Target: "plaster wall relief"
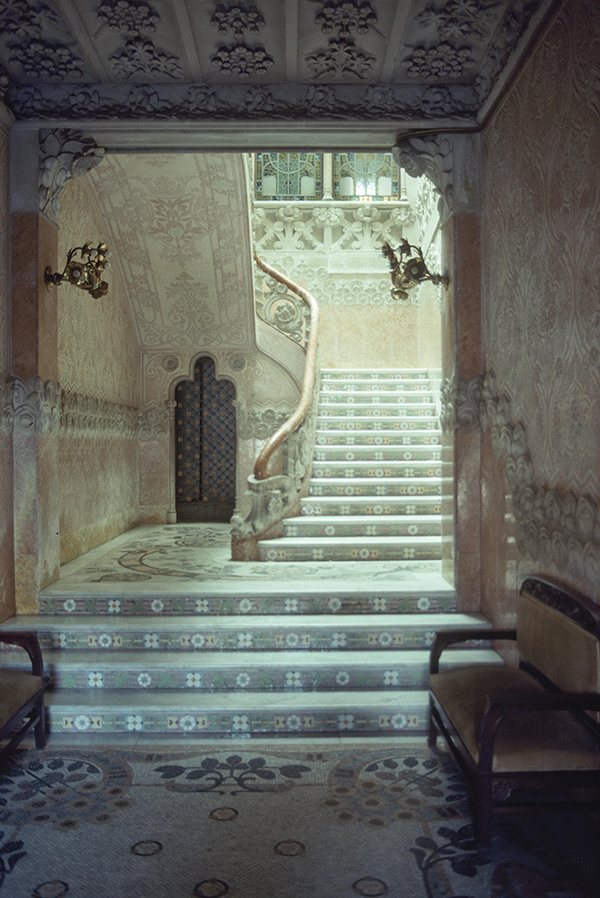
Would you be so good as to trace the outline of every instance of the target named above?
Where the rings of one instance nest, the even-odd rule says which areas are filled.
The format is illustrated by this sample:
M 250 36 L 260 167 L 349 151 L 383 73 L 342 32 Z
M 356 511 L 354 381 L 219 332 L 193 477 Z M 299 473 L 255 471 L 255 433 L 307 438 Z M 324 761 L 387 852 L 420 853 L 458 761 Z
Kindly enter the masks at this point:
M 600 497 L 600 369 L 599 361 L 600 333 L 600 190 L 597 173 L 600 157 L 600 112 L 597 67 L 600 38 L 600 11 L 596 5 L 579 0 L 564 6 L 484 135 L 484 193 L 483 240 L 484 342 L 487 368 L 495 372 L 498 395 L 510 397 L 510 419 L 522 425 L 534 469 L 528 481 L 536 487 L 522 498 L 527 521 L 520 537 L 525 555 L 542 572 L 557 572 L 600 599 L 597 508 Z M 502 581 L 503 571 L 491 571 L 488 579 Z
M 60 492 L 60 559 L 64 563 L 131 527 L 137 520 L 139 467 L 138 450 L 139 356 L 138 342 L 117 264 L 106 272 L 109 290 L 106 296 L 96 299 L 65 283 L 58 288 L 58 368 L 62 390 L 58 464 Z M 59 259 L 63 259 L 69 249 L 86 241 L 106 239 L 106 228 L 88 177 L 68 182 L 60 197 Z M 109 245 L 113 258 L 119 254 L 114 245 Z

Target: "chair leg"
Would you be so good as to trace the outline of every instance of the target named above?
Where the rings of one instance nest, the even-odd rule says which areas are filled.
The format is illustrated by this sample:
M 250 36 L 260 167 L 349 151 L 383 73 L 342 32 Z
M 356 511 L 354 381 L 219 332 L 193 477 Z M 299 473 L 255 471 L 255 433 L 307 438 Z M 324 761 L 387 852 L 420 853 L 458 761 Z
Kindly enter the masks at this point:
M 39 717 L 34 729 L 36 749 L 41 750 L 45 748 L 46 743 L 45 720 L 45 709 L 43 699 L 42 699 L 40 704 L 39 713 Z
M 435 723 L 433 713 L 432 704 L 430 701 L 429 718 L 428 736 L 427 743 L 429 748 L 435 748 L 437 743 L 437 738 L 438 732 L 437 727 Z
M 475 832 L 477 844 L 481 847 L 485 848 L 490 846 L 492 831 L 492 783 L 478 778 L 476 785 L 475 804 Z

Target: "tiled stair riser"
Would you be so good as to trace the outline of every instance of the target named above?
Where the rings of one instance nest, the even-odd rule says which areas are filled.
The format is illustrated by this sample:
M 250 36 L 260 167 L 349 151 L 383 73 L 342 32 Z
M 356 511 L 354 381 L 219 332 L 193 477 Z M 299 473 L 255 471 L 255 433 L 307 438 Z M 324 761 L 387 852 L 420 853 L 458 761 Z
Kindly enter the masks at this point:
M 403 595 L 378 593 L 371 595 L 337 595 L 332 590 L 323 595 L 294 595 L 291 591 L 284 595 L 251 597 L 239 595 L 200 598 L 175 598 L 166 596 L 162 598 L 139 597 L 133 598 L 73 597 L 62 600 L 42 598 L 40 610 L 41 615 L 74 616 L 86 615 L 136 616 L 145 615 L 170 616 L 221 615 L 226 617 L 233 615 L 285 615 L 291 617 L 308 614 L 345 615 L 383 613 L 398 614 L 425 613 L 436 614 L 456 611 L 456 597 L 454 593 L 427 596 L 416 594 Z

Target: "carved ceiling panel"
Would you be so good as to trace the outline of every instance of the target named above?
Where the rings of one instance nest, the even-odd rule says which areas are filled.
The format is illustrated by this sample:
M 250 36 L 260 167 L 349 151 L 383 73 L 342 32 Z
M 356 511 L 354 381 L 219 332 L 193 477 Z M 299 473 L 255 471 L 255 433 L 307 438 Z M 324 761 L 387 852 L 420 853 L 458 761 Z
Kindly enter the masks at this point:
M 139 117 L 143 116 L 296 119 L 318 114 L 350 119 L 368 112 L 407 119 L 474 118 L 499 80 L 523 50 L 533 30 L 555 4 L 555 0 L 279 0 L 98 0 L 94 3 L 71 0 L 0 0 L 0 87 L 17 117 L 56 116 Z

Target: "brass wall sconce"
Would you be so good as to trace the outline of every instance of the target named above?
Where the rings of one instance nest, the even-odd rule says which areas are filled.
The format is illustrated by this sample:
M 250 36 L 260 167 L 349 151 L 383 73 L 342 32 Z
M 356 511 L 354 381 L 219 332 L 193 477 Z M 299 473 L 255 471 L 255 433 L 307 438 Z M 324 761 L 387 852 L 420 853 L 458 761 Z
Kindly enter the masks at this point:
M 58 286 L 61 282 L 65 281 L 90 293 L 92 297 L 97 298 L 104 296 L 108 290 L 108 283 L 102 279 L 104 270 L 109 266 L 108 259 L 110 254 L 105 243 L 100 242 L 96 248 L 92 248 L 90 240 L 82 246 L 70 249 L 68 253 L 65 267 L 62 273 L 57 272 L 53 273 L 50 265 L 45 270 L 45 282 L 48 289 L 53 285 Z
M 392 285 L 390 289 L 391 294 L 394 299 L 408 299 L 408 291 L 424 281 L 430 281 L 435 285 L 441 284 L 447 288 L 449 281 L 448 275 L 432 274 L 428 269 L 423 257 L 421 248 L 410 244 L 403 237 L 397 251 L 394 251 L 388 243 L 382 244 L 382 253 L 388 260 L 390 265 Z

